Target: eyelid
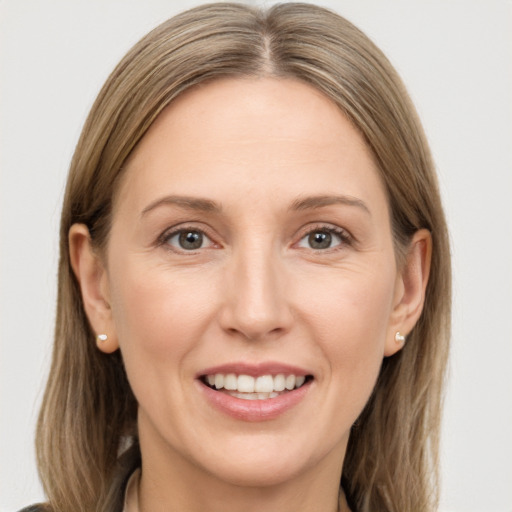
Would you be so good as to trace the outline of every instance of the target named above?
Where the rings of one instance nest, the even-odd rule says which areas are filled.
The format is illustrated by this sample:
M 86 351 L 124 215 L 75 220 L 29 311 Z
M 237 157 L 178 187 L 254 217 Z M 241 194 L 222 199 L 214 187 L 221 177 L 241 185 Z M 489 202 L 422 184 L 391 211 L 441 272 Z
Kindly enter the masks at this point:
M 220 247 L 219 243 L 215 241 L 215 236 L 211 234 L 211 230 L 203 225 L 200 227 L 191 223 L 183 223 L 168 228 L 161 233 L 157 239 L 157 245 L 162 246 L 173 252 L 183 254 L 194 254 L 198 251 L 211 248 L 212 247 Z M 196 250 L 186 250 L 173 246 L 168 243 L 171 238 L 185 231 L 199 232 L 210 241 L 210 245 L 207 247 L 200 248 Z
M 337 246 L 325 249 L 316 249 L 310 248 L 310 250 L 317 252 L 328 252 L 343 249 L 345 246 L 354 244 L 354 238 L 348 230 L 339 226 L 333 224 L 320 222 L 309 224 L 300 230 L 299 239 L 294 245 L 296 245 L 312 233 L 316 231 L 325 231 L 340 237 L 341 243 Z
M 196 250 L 207 249 L 212 247 L 221 248 L 221 244 L 215 240 L 217 238 L 209 227 L 202 225 L 199 227 L 192 222 L 187 222 L 175 225 L 164 230 L 157 238 L 156 245 L 165 247 L 173 252 L 188 254 L 193 254 L 197 251 L 191 250 L 181 250 L 177 247 L 172 246 L 168 243 L 169 239 L 184 231 L 194 231 L 199 232 L 209 240 L 211 244 L 209 247 L 202 248 Z M 327 252 L 339 250 L 348 245 L 351 245 L 356 241 L 348 230 L 334 224 L 322 222 L 316 222 L 308 224 L 299 230 L 298 241 L 293 244 L 295 246 L 307 236 L 316 231 L 326 231 L 340 237 L 341 243 L 334 247 L 325 249 L 316 249 L 310 248 L 310 250 L 317 252 Z

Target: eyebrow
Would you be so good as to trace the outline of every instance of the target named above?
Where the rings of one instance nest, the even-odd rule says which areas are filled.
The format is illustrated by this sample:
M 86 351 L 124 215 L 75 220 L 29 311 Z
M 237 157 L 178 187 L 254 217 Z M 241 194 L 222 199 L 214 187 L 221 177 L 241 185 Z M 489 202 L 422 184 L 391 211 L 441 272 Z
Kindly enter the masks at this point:
M 293 202 L 290 209 L 296 211 L 314 209 L 338 204 L 357 207 L 361 209 L 371 216 L 370 208 L 361 200 L 352 196 L 342 195 L 319 195 L 317 196 L 310 196 L 302 198 L 299 198 Z
M 222 209 L 218 203 L 209 199 L 186 196 L 181 196 L 171 195 L 158 199 L 147 206 L 141 213 L 141 217 L 145 216 L 149 212 L 159 207 L 167 205 L 173 206 L 177 206 L 185 210 L 196 211 L 207 213 L 220 213 Z M 361 200 L 352 196 L 342 195 L 320 195 L 316 196 L 310 196 L 299 198 L 292 202 L 289 210 L 294 211 L 298 211 L 314 209 L 338 204 L 357 207 L 370 215 L 372 214 L 366 204 Z
M 179 196 L 171 195 L 158 199 L 147 206 L 141 213 L 141 217 L 142 217 L 151 211 L 161 206 L 167 205 L 176 206 L 186 210 L 213 213 L 219 213 L 221 209 L 220 205 L 213 201 L 208 199 L 185 196 Z

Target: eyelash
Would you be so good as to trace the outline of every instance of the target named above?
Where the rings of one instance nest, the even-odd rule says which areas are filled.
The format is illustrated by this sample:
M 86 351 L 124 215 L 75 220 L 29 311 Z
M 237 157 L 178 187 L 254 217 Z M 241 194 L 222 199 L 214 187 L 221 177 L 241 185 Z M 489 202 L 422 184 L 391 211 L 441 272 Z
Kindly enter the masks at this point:
M 353 238 L 345 229 L 331 225 L 319 224 L 311 227 L 304 231 L 299 240 L 299 243 L 307 237 L 315 233 L 328 233 L 339 238 L 340 242 L 337 246 L 322 249 L 317 249 L 310 247 L 305 249 L 313 250 L 316 253 L 331 253 L 342 249 L 353 244 Z
M 176 247 L 171 246 L 169 242 L 172 238 L 182 233 L 199 233 L 207 239 L 214 245 L 218 245 L 213 241 L 213 237 L 203 228 L 202 229 L 192 226 L 185 226 L 187 225 L 176 228 L 172 228 L 163 232 L 159 237 L 157 241 L 157 245 L 165 247 L 166 249 L 175 253 L 191 254 L 195 254 L 195 250 L 190 250 L 180 249 Z M 197 249 L 200 250 L 201 248 Z
M 320 232 L 332 234 L 339 238 L 340 243 L 336 246 L 323 249 L 305 248 L 313 251 L 317 253 L 324 252 L 331 252 L 343 249 L 346 246 L 352 245 L 354 240 L 350 234 L 345 229 L 329 225 L 320 224 L 310 227 L 301 234 L 299 241 L 293 245 L 296 245 L 315 232 L 320 233 Z M 219 246 L 214 241 L 212 236 L 205 229 L 201 229 L 193 226 L 184 226 L 177 228 L 171 228 L 171 230 L 164 231 L 158 238 L 157 245 L 162 246 L 175 253 L 190 254 L 195 254 L 195 250 L 180 249 L 176 247 L 172 247 L 169 242 L 175 236 L 188 232 L 199 233 L 208 239 L 211 244 Z M 200 247 L 196 250 L 204 249 Z

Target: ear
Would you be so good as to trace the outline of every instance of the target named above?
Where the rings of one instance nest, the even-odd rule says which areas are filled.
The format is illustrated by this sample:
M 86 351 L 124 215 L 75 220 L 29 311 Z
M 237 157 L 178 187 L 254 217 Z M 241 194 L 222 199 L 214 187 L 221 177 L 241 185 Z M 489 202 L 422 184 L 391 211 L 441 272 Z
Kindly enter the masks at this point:
M 401 349 L 405 345 L 405 340 L 395 334 L 399 333 L 405 337 L 411 331 L 421 315 L 423 308 L 426 288 L 428 281 L 430 270 L 432 247 L 432 240 L 430 232 L 424 228 L 415 233 L 408 248 L 402 268 L 398 272 L 395 288 L 394 302 L 387 333 L 384 356 L 391 356 Z
M 102 260 L 92 244 L 88 228 L 83 224 L 73 224 L 70 229 L 68 235 L 71 266 L 80 286 L 84 308 L 91 327 L 96 334 L 98 348 L 105 353 L 111 353 L 119 348 L 111 311 L 108 278 L 108 274 Z

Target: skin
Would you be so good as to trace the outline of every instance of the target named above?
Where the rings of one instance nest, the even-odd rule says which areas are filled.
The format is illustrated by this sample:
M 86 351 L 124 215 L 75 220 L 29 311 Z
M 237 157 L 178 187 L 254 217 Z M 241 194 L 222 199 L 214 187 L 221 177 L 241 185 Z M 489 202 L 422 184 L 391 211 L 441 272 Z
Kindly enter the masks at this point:
M 371 153 L 360 135 L 331 101 L 308 85 L 289 79 L 226 79 L 204 85 L 182 95 L 160 115 L 131 156 L 115 199 L 112 229 L 104 257 L 92 250 L 86 226 L 74 225 L 70 232 L 71 260 L 82 289 L 86 312 L 95 331 L 108 333 L 108 340 L 98 347 L 106 353 L 121 349 L 132 388 L 139 402 L 139 428 L 143 464 L 139 491 L 141 511 L 179 510 L 184 511 L 335 511 L 338 506 L 339 479 L 350 430 L 372 392 L 383 358 L 392 355 L 403 346 L 394 340 L 396 331 L 407 334 L 420 316 L 428 274 L 431 242 L 428 232 L 418 231 L 411 243 L 404 266 L 397 269 L 385 191 Z M 248 422 L 233 418 L 212 407 L 198 390 L 197 371 L 216 365 L 237 362 L 277 361 L 305 368 L 315 378 L 301 403 L 271 421 Z M 180 247 L 176 230 L 205 232 L 203 246 L 193 251 Z M 311 245 L 310 233 L 331 234 L 331 246 L 321 249 Z M 213 201 L 219 210 L 193 208 L 189 198 Z M 167 197 L 188 197 L 187 203 L 161 200 Z M 345 198 L 340 202 L 317 200 L 324 196 Z

